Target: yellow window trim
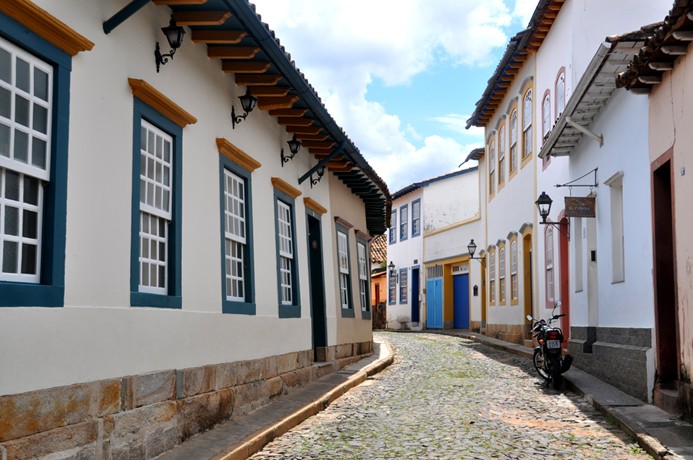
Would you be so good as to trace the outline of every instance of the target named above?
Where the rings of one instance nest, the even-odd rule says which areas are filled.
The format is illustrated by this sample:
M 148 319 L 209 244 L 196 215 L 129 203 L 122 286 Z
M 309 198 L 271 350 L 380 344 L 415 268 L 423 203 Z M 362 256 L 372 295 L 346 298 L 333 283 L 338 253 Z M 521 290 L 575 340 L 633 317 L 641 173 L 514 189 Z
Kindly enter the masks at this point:
M 276 177 L 272 177 L 271 180 L 273 187 L 289 196 L 294 200 L 302 194 L 302 192 L 290 185 L 282 179 Z
M 47 41 L 64 51 L 72 57 L 82 51 L 90 51 L 95 44 L 29 0 L 10 0 L 0 2 L 0 11 L 21 24 L 28 28 Z
M 530 163 L 533 158 L 534 160 L 534 155 L 530 153 L 531 154 L 526 156 L 522 159 L 521 164 L 521 168 L 523 168 L 528 164 Z
M 197 123 L 197 119 L 182 108 L 162 93 L 143 80 L 130 78 L 128 79 L 133 95 L 144 102 L 183 129 L 188 125 Z
M 309 209 L 310 209 L 320 215 L 323 215 L 327 213 L 327 209 L 311 198 L 305 196 L 304 201 L 304 205 Z
M 231 160 L 251 173 L 262 166 L 261 163 L 256 160 L 244 152 L 239 148 L 224 138 L 217 138 L 216 141 L 219 153 Z
M 512 231 L 508 236 L 508 245 L 510 249 L 510 268 L 512 265 L 512 243 L 515 242 L 515 250 L 516 270 L 515 275 L 517 278 L 518 286 L 517 293 L 517 297 L 513 297 L 512 282 L 512 268 L 511 267 L 510 273 L 510 285 L 509 287 L 511 295 L 511 305 L 519 305 L 519 267 L 520 269 L 519 253 L 518 234 Z

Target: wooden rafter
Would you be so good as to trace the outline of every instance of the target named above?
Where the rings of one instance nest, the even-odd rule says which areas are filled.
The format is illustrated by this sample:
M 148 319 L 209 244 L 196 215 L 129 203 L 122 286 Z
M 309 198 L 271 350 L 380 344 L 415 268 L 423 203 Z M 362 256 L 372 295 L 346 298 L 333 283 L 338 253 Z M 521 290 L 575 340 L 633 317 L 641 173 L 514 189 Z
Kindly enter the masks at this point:
M 174 12 L 173 16 L 178 26 L 201 26 L 220 25 L 225 23 L 227 19 L 231 17 L 231 12 L 227 10 L 223 10 L 219 11 L 182 11 Z
M 222 71 L 229 73 L 261 74 L 265 73 L 271 66 L 271 62 L 253 61 L 230 61 L 224 60 L 222 63 Z
M 311 154 L 324 154 L 328 155 L 334 151 L 334 148 L 310 148 L 309 150 Z
M 262 110 L 269 110 L 276 109 L 289 108 L 300 99 L 300 97 L 291 95 L 292 96 L 276 97 L 262 97 L 258 98 L 257 107 Z
M 243 31 L 225 30 L 192 30 L 191 35 L 191 39 L 194 43 L 201 44 L 236 44 L 241 42 L 247 35 L 247 33 Z
M 252 95 L 257 97 L 266 96 L 285 96 L 289 93 L 290 89 L 289 87 L 283 87 L 261 86 L 250 86 L 249 89 Z
M 228 46 L 218 46 L 214 47 L 208 47 L 208 58 L 225 59 L 252 59 L 259 53 L 260 49 L 256 47 Z
M 297 126 L 309 126 L 313 124 L 314 120 L 310 118 L 286 117 L 278 117 L 278 124 L 282 125 Z
M 235 74 L 235 80 L 236 84 L 242 86 L 274 86 L 282 79 L 281 75 L 266 75 L 244 74 Z
M 322 133 L 317 134 L 303 133 L 295 133 L 297 137 L 303 141 L 306 140 L 316 140 L 320 141 L 325 140 L 329 138 L 329 135 Z
M 283 117 L 303 117 L 308 111 L 308 109 L 296 109 L 292 108 L 290 109 L 276 109 L 269 112 L 270 116 Z
M 304 140 L 302 143 L 304 148 L 332 148 L 336 146 L 336 143 L 331 141 L 316 141 Z
M 323 129 L 319 126 L 299 127 L 292 127 L 290 126 L 286 128 L 287 132 L 291 133 L 302 134 L 313 134 L 317 135 Z

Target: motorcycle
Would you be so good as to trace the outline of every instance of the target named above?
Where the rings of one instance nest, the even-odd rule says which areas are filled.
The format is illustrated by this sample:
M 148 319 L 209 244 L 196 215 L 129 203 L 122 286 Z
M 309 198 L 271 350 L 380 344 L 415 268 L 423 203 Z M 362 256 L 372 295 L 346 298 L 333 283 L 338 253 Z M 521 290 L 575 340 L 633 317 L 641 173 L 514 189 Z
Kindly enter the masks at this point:
M 567 354 L 564 356 L 562 352 L 562 343 L 564 339 L 562 331 L 559 327 L 553 327 L 550 323 L 566 315 L 564 314 L 554 314 L 555 310 L 561 306 L 560 301 L 556 301 L 549 320 L 539 319 L 535 319 L 531 315 L 527 315 L 527 319 L 531 322 L 533 322 L 531 330 L 533 337 L 537 339 L 538 345 L 534 350 L 533 357 L 534 366 L 538 373 L 545 381 L 547 386 L 552 382 L 554 389 L 560 389 L 562 384 L 562 374 L 569 370 L 571 366 L 573 358 Z

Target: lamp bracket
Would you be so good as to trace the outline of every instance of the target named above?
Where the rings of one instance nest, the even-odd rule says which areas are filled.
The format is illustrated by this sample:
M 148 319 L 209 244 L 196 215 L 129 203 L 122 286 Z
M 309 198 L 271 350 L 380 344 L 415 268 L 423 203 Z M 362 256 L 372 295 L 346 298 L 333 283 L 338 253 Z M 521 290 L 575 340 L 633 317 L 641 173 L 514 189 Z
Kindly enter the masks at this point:
M 284 152 L 284 148 L 282 147 L 280 152 L 281 164 L 283 168 L 284 164 L 291 160 L 295 157 L 296 153 L 292 153 L 286 154 Z
M 241 122 L 241 121 L 245 120 L 249 113 L 245 112 L 244 114 L 238 115 L 235 112 L 235 107 L 232 105 L 231 115 L 232 119 L 232 129 L 235 129 L 235 126 Z
M 330 161 L 344 150 L 346 144 L 343 140 L 334 152 L 333 152 L 324 159 L 320 161 L 302 176 L 299 178 L 298 183 L 301 184 L 320 168 L 324 168 Z
M 175 53 L 175 49 L 172 49 L 170 53 L 166 54 L 162 54 L 160 48 L 159 42 L 157 42 L 155 50 L 155 58 L 157 70 L 157 73 L 159 73 L 161 65 L 168 63 L 169 59 L 173 59 Z

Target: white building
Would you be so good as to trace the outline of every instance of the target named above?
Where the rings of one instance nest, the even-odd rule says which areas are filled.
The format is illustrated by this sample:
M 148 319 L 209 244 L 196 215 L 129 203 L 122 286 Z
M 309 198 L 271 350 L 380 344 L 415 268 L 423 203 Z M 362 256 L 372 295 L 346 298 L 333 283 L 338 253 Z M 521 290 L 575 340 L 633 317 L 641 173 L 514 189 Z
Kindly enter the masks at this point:
M 461 240 L 457 238 L 443 240 L 434 238 L 429 247 L 429 237 L 479 219 L 479 188 L 476 168 L 470 168 L 412 184 L 394 193 L 388 240 L 388 268 L 389 272 L 387 316 L 388 329 L 439 329 L 452 327 L 452 312 L 447 313 L 448 305 L 452 310 L 452 297 L 444 304 L 442 285 L 444 276 L 423 273 L 431 271 L 431 264 L 453 255 L 460 256 L 466 254 L 469 238 Z M 467 301 L 466 315 L 459 314 L 457 319 L 465 324 L 464 329 L 469 327 L 469 305 Z
M 369 291 L 368 241 L 387 230 L 388 189 L 328 113 L 309 84 L 247 1 L 202 2 L 76 0 L 63 2 L 17 0 L 0 4 L 0 217 L 0 369 L 0 451 L 9 458 L 40 457 L 60 451 L 83 457 L 152 457 L 221 420 L 257 408 L 274 397 L 371 352 L 372 342 Z M 170 47 L 160 30 L 173 19 L 186 31 L 181 47 L 159 69 L 153 56 L 156 42 L 166 54 Z M 245 93 L 256 97 L 257 108 L 246 114 L 238 100 Z M 293 159 L 285 161 L 293 135 L 304 145 Z

